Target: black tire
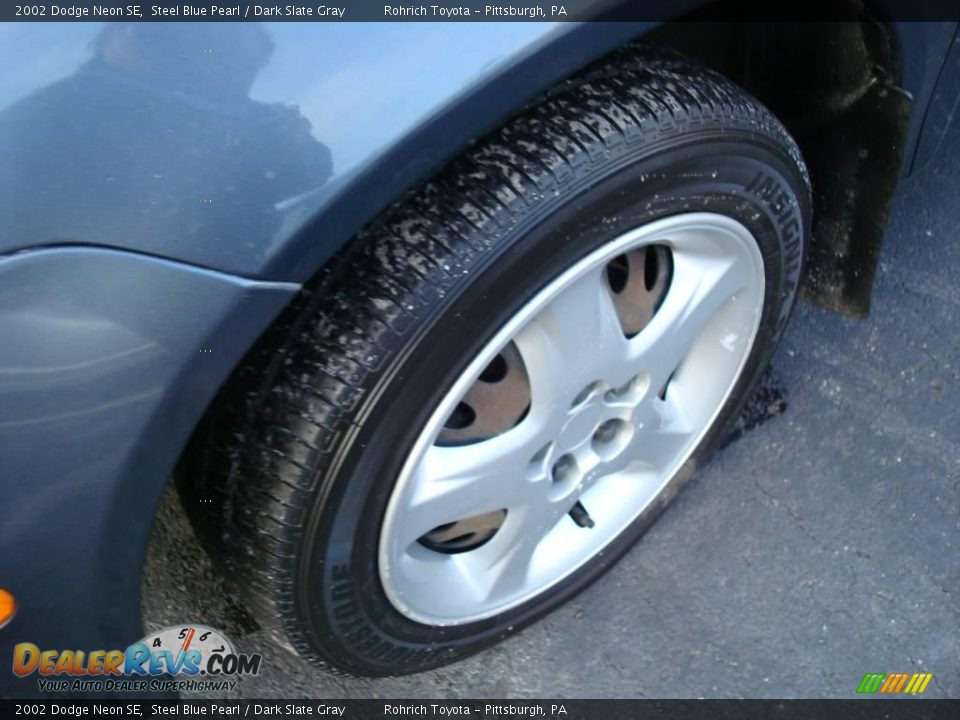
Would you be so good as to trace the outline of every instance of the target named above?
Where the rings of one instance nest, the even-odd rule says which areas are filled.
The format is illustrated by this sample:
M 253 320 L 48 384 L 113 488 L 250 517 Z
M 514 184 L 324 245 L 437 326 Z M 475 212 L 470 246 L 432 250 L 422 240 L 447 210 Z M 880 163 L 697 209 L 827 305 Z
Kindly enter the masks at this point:
M 524 627 L 590 585 L 640 537 L 723 436 L 773 352 L 795 298 L 810 225 L 809 181 L 797 147 L 781 125 L 763 106 L 721 76 L 672 57 L 631 46 L 570 80 L 491 134 L 363 231 L 262 341 L 209 416 L 180 473 L 184 492 L 217 500 L 215 510 L 204 509 L 202 525 L 258 622 L 305 657 L 357 674 L 378 675 L 421 671 L 473 653 Z M 418 624 L 397 612 L 381 589 L 376 566 L 378 528 L 401 462 L 432 409 L 466 364 L 516 308 L 572 263 L 615 235 L 649 221 L 689 210 L 705 210 L 734 217 L 749 229 L 762 251 L 767 292 L 758 336 L 733 393 L 691 459 L 657 500 L 599 556 L 547 591 L 502 615 L 464 625 L 441 627 Z

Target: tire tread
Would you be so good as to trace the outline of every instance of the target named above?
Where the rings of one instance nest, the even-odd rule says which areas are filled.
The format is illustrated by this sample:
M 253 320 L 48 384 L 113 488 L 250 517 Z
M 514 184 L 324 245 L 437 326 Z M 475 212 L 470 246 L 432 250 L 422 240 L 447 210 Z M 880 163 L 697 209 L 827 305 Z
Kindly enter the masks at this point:
M 276 639 L 309 660 L 336 672 L 349 662 L 310 642 L 300 625 L 293 593 L 301 534 L 341 440 L 356 421 L 353 415 L 372 387 L 380 369 L 414 331 L 418 317 L 461 282 L 523 215 L 516 208 L 526 209 L 553 194 L 562 195 L 622 147 L 642 147 L 690 129 L 721 124 L 756 133 L 783 149 L 807 180 L 799 151 L 783 127 L 766 109 L 720 75 L 673 57 L 632 44 L 553 89 L 540 101 L 473 146 L 434 178 L 377 218 L 328 267 L 251 353 L 225 398 L 214 406 L 202 449 L 202 472 L 188 481 L 202 484 L 221 502 L 213 533 L 228 572 L 261 625 Z M 357 647 L 375 646 L 376 639 L 369 635 Z

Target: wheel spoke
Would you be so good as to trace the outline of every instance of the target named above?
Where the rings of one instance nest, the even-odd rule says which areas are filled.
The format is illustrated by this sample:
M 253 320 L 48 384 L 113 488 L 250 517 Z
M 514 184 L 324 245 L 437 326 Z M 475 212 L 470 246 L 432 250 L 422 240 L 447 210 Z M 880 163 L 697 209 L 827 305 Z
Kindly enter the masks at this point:
M 674 276 L 669 290 L 660 309 L 646 328 L 630 341 L 630 356 L 651 376 L 654 389 L 662 387 L 680 364 L 701 332 L 720 309 L 748 284 L 747 271 L 734 260 L 676 253 L 674 257 Z
M 593 270 L 577 280 L 554 299 L 529 323 L 515 337 L 530 379 L 533 410 L 555 409 L 558 404 L 567 406 L 586 385 L 607 373 L 619 371 L 623 365 L 627 344 L 602 267 Z
M 509 432 L 486 441 L 462 446 L 432 446 L 427 450 L 413 477 L 412 492 L 404 516 L 404 528 L 399 537 L 402 544 L 413 542 L 431 530 L 441 525 L 503 509 L 510 511 L 523 504 L 529 495 L 529 483 L 524 475 L 532 453 L 529 449 L 530 434 L 519 426 Z
M 521 536 L 505 550 L 496 563 L 488 569 L 488 576 L 490 583 L 484 600 L 493 601 L 508 596 L 515 591 L 524 587 L 527 583 L 534 552 L 539 544 L 540 538 L 529 534 Z
M 637 429 L 631 444 L 630 459 L 640 461 L 651 466 L 658 471 L 666 471 L 670 463 L 675 460 L 689 442 L 693 434 L 693 428 L 688 425 L 684 417 L 673 412 L 668 403 L 657 398 L 645 404 L 636 413 Z
M 509 529 L 505 527 L 503 535 L 487 554 L 490 559 L 486 561 L 485 568 L 489 583 L 486 598 L 489 602 L 508 596 L 527 585 L 535 553 L 544 537 L 567 512 L 560 507 L 555 505 L 546 507 L 542 506 L 536 508 L 515 517 L 512 525 Z

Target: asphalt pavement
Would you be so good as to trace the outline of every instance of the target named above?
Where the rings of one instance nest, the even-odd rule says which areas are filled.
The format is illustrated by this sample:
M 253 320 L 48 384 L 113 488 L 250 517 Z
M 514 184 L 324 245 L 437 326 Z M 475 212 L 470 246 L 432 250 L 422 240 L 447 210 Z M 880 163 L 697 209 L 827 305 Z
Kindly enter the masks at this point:
M 173 492 L 169 493 L 154 535 L 145 581 L 144 622 L 151 628 L 191 621 L 224 628 L 244 651 L 264 653 L 262 674 L 240 682 L 241 697 L 405 698 L 798 697 L 852 697 L 865 672 L 932 672 L 927 697 L 960 697 L 960 287 L 960 138 L 955 138 L 932 165 L 902 184 L 884 245 L 869 319 L 857 322 L 801 301 L 775 358 L 762 402 L 768 406 L 762 422 L 727 445 L 687 488 L 643 540 L 600 582 L 560 609 L 499 646 L 446 668 L 409 677 L 375 680 L 338 677 L 318 670 L 239 623 L 210 564 L 196 545 Z

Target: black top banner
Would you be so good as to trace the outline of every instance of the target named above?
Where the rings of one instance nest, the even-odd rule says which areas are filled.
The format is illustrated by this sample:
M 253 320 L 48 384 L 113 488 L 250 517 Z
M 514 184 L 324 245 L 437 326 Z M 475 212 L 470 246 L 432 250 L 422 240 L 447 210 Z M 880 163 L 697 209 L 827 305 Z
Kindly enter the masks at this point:
M 138 2 L 134 0 L 64 0 L 60 2 L 4 3 L 0 9 L 0 21 L 135 22 L 540 22 L 708 20 L 719 21 L 824 20 L 847 20 L 867 17 L 890 21 L 960 21 L 960 2 L 953 0 L 767 0 L 548 0 L 489 0 L 485 1 L 455 0 L 292 0 L 253 3 L 228 0 L 218 3 L 194 0 Z
M 2 717 L 29 716 L 74 718 L 85 717 L 166 718 L 248 718 L 255 720 L 282 718 L 346 718 L 356 720 L 448 720 L 460 718 L 479 720 L 504 720 L 520 718 L 547 718 L 553 720 L 749 720 L 753 718 L 768 720 L 825 720 L 835 718 L 850 720 L 881 718 L 888 720 L 953 720 L 960 715 L 960 700 L 873 701 L 837 700 L 512 700 L 480 699 L 455 701 L 423 699 L 383 700 L 197 700 L 163 701 L 66 699 L 29 701 L 0 700 Z

